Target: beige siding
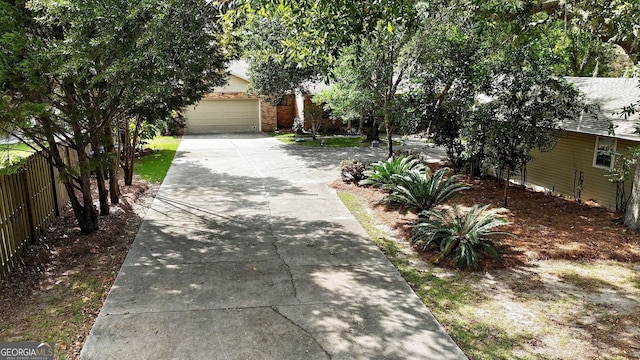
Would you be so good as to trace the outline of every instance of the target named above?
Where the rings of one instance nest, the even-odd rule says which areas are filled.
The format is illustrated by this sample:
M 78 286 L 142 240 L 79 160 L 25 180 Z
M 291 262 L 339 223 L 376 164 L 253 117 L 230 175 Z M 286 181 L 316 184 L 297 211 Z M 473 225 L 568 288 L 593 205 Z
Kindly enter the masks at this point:
M 566 132 L 559 140 L 556 146 L 552 151 L 544 153 L 533 152 L 534 160 L 527 165 L 527 185 L 539 186 L 574 199 L 578 191 L 580 172 L 584 173 L 581 196 L 582 201 L 592 200 L 609 209 L 615 209 L 616 186 L 605 177 L 607 170 L 593 166 L 596 136 L 582 133 Z M 618 152 L 624 152 L 635 143 L 618 139 L 616 148 Z M 631 179 L 627 183 L 627 190 L 631 181 Z M 630 190 L 626 191 L 628 196 Z
M 249 82 L 242 79 L 233 75 L 229 75 L 228 81 L 227 85 L 221 88 L 215 88 L 213 92 L 224 93 L 245 93 L 247 89 Z

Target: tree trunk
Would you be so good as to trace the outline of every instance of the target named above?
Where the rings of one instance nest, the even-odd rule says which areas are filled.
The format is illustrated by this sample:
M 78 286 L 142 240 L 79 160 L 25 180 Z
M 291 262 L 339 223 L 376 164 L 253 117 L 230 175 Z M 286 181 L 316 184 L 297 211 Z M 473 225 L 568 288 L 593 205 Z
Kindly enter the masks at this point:
M 74 214 L 82 233 L 91 233 L 97 231 L 99 227 L 98 220 L 98 214 L 94 206 L 90 195 L 88 203 L 86 200 L 81 203 L 78 198 L 73 183 L 73 178 L 69 175 L 69 167 L 64 161 L 57 146 L 54 145 L 50 147 L 53 161 L 55 166 L 59 169 L 60 178 L 68 194 L 69 198 Z M 55 144 L 53 138 L 49 139 L 51 144 Z M 82 190 L 83 196 L 86 192 Z
M 80 172 L 80 176 L 78 180 L 82 197 L 82 204 L 78 203 L 78 207 L 73 209 L 82 232 L 85 233 L 91 233 L 98 230 L 98 213 L 93 203 L 93 200 L 91 192 L 89 159 L 84 147 L 78 146 L 77 150 Z M 69 191 L 68 186 L 67 189 Z
M 124 160 L 123 168 L 124 172 L 124 181 L 125 185 L 132 185 L 133 179 L 135 159 L 135 151 L 137 146 L 139 133 L 139 129 L 141 124 L 141 118 L 138 116 L 135 124 L 133 137 L 130 133 L 129 127 L 125 125 L 125 134 L 124 136 L 125 140 L 123 144 L 124 148 L 123 154 Z
M 393 146 L 392 135 L 393 131 L 392 127 L 389 126 L 387 120 L 386 121 L 384 121 L 388 124 L 385 127 L 387 137 L 388 149 L 388 158 L 394 157 L 393 156 Z
M 104 171 L 104 167 L 100 164 L 96 169 L 96 180 L 98 189 L 99 197 L 100 212 L 100 216 L 105 216 L 109 215 L 110 209 L 108 196 L 108 192 L 105 185 Z
M 511 169 L 510 166 L 507 166 L 507 174 L 505 180 L 503 196 L 503 205 L 506 209 L 508 205 L 508 192 Z
M 92 142 L 91 146 L 93 150 L 93 158 L 89 159 L 95 164 L 95 168 L 96 182 L 98 190 L 99 205 L 100 211 L 100 216 L 104 216 L 109 215 L 110 206 L 109 205 L 108 193 L 105 184 L 105 167 L 106 159 L 104 150 L 104 146 L 101 145 L 97 142 Z
M 94 232 L 98 230 L 98 214 L 92 202 L 88 208 L 85 203 L 84 206 L 79 200 L 75 193 L 72 183 L 68 182 L 64 182 L 65 189 L 67 190 L 74 214 L 80 228 L 81 232 L 86 234 Z
M 387 158 L 392 158 L 393 156 L 393 144 L 392 137 L 393 129 L 388 108 L 388 100 L 385 100 L 384 109 L 383 108 L 384 115 L 384 119 L 385 129 L 387 140 L 387 147 L 388 151 L 387 154 Z
M 105 135 L 106 141 L 105 150 L 109 165 L 107 170 L 109 177 L 109 190 L 110 200 L 112 204 L 118 204 L 119 200 L 120 192 L 118 182 L 118 164 L 119 160 L 118 158 L 119 154 L 118 154 L 114 145 L 115 141 L 111 127 L 108 127 L 105 131 Z
M 371 127 L 367 129 L 366 138 L 365 142 L 368 142 L 379 141 L 378 126 L 378 125 L 377 121 L 373 120 L 372 119 Z
M 628 227 L 632 229 L 636 230 L 640 229 L 640 156 L 639 158 L 636 167 L 634 175 L 630 198 L 627 204 L 626 210 L 624 218 L 624 224 Z

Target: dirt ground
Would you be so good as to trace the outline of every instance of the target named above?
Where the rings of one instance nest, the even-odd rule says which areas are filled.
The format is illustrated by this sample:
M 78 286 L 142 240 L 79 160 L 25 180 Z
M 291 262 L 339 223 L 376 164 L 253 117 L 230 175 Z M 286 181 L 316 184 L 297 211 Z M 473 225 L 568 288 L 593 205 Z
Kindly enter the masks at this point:
M 508 192 L 508 210 L 501 207 L 504 182 L 493 179 L 482 179 L 466 177 L 462 180 L 471 188 L 462 192 L 448 202 L 470 207 L 475 204 L 492 204 L 493 208 L 503 208 L 499 212 L 512 223 L 502 229 L 516 235 L 501 237 L 497 247 L 502 252 L 503 264 L 487 259 L 481 263 L 481 270 L 488 270 L 496 268 L 511 268 L 526 265 L 538 260 L 560 259 L 581 261 L 586 260 L 612 260 L 626 262 L 640 263 L 640 235 L 620 225 L 618 220 L 622 217 L 621 213 L 611 212 L 592 203 L 581 204 L 558 197 L 526 189 L 512 184 Z M 376 215 L 393 229 L 398 230 L 405 239 L 409 240 L 412 225 L 416 218 L 413 214 L 403 214 L 400 208 L 386 205 L 382 201 L 385 194 L 375 188 L 361 187 L 336 181 L 332 186 L 338 190 L 352 192 L 366 198 Z M 427 258 L 436 254 L 438 250 L 434 248 L 431 252 L 427 251 L 422 254 Z M 454 267 L 453 262 L 443 262 L 444 267 Z
M 518 357 L 536 359 L 640 359 L 640 235 L 618 224 L 622 214 L 611 212 L 592 203 L 583 204 L 512 185 L 509 189 L 508 208 L 499 212 L 513 224 L 503 228 L 516 236 L 501 236 L 497 246 L 503 257 L 503 262 L 497 262 L 486 254 L 481 260 L 480 268 L 473 272 L 456 270 L 453 260 L 443 261 L 435 268 L 427 262 L 438 251 L 435 247 L 426 251 L 412 251 L 418 259 L 414 265 L 457 287 L 462 286 L 473 290 L 477 299 L 458 306 L 454 316 L 437 302 L 424 302 L 471 359 L 485 359 Z M 355 194 L 365 199 L 374 215 L 390 228 L 404 246 L 411 251 L 410 234 L 415 215 L 402 213 L 401 208 L 385 205 L 382 201 L 384 193 L 374 188 L 355 186 L 338 180 L 331 185 L 337 190 Z M 465 177 L 463 181 L 471 188 L 458 194 L 444 206 L 454 203 L 469 207 L 475 204 L 492 204 L 492 208 L 502 208 L 503 181 Z M 508 343 L 509 355 L 491 351 L 492 346 L 475 346 L 479 342 Z M 463 339 L 483 328 L 491 334 L 489 338 L 473 340 Z
M 70 207 L 66 208 L 63 214 L 50 225 L 45 234 L 22 255 L 20 264 L 0 286 L 0 341 L 42 341 L 55 342 L 56 359 L 78 359 L 81 348 L 136 235 L 144 212 L 157 191 L 158 186 L 136 180 L 132 186 L 121 186 L 121 204 L 111 206 L 110 215 L 100 218 L 100 231 L 87 235 L 81 234 Z

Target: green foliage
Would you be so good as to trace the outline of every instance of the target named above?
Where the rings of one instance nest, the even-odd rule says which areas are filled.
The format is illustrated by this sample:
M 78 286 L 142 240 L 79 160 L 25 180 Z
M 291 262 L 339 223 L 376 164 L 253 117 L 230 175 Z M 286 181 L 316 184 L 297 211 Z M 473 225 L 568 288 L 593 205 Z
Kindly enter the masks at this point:
M 340 164 L 340 170 L 341 178 L 344 183 L 358 183 L 366 177 L 364 173 L 366 169 L 366 165 L 362 162 L 358 160 L 353 160 L 349 159 L 347 160 L 343 160 Z
M 496 217 L 497 209 L 488 210 L 489 205 L 480 206 L 475 204 L 465 215 L 455 203 L 451 209 L 444 209 L 437 211 L 425 211 L 417 221 L 413 230 L 412 239 L 413 244 L 419 243 L 419 246 L 425 249 L 432 243 L 438 245 L 441 251 L 430 261 L 437 263 L 443 258 L 453 252 L 458 267 L 463 268 L 468 267 L 474 269 L 478 266 L 479 257 L 476 249 L 481 248 L 485 250 L 497 260 L 501 259 L 500 254 L 494 245 L 493 241 L 490 237 L 498 235 L 508 235 L 509 233 L 501 231 L 493 231 L 494 228 L 509 224 L 508 220 Z
M 177 111 L 172 111 L 170 116 L 167 117 L 161 124 L 160 135 L 165 136 L 176 136 L 180 135 L 184 129 L 186 124 L 186 120 L 184 116 L 181 112 Z
M 392 174 L 392 182 L 383 187 L 391 192 L 386 197 L 386 201 L 402 204 L 406 209 L 415 213 L 419 213 L 429 210 L 435 206 L 446 201 L 458 192 L 469 188 L 463 184 L 458 182 L 458 176 L 451 176 L 445 179 L 446 174 L 451 170 L 447 168 L 441 168 L 431 176 L 428 171 L 424 172 L 413 170 L 408 171 L 405 175 Z
M 366 179 L 359 182 L 359 185 L 367 185 L 379 187 L 384 187 L 394 183 L 398 179 L 393 177 L 395 175 L 403 176 L 411 170 L 415 170 L 417 171 L 424 170 L 424 165 L 419 160 L 408 157 L 400 157 L 396 158 L 390 158 L 386 161 L 372 164 L 372 169 L 365 171 Z
M 289 7 L 276 7 L 272 16 L 261 16 L 257 14 L 249 14 L 250 19 L 244 27 L 242 33 L 243 45 L 247 52 L 247 58 L 249 63 L 250 91 L 264 96 L 274 104 L 284 95 L 299 90 L 306 92 L 305 82 L 318 79 L 318 73 L 316 64 L 308 63 L 303 67 L 287 49 L 286 45 L 292 36 L 287 24 L 283 19 L 289 19 L 291 15 Z
M 136 145 L 137 149 L 142 149 L 153 139 L 158 135 L 159 131 L 158 127 L 153 122 L 145 121 L 140 122 L 138 132 L 138 140 Z M 130 133 L 134 133 L 136 129 L 136 121 L 130 120 L 128 123 Z
M 91 194 L 90 173 L 109 159 L 112 171 L 118 158 L 113 148 L 113 130 L 117 123 L 132 118 L 140 118 L 149 122 L 167 117 L 172 111 L 194 103 L 212 88 L 225 84 L 226 63 L 234 52 L 224 32 L 218 2 L 171 0 L 163 0 L 154 2 L 109 0 L 98 2 L 83 0 L 71 0 L 63 3 L 52 1 L 0 1 L 0 74 L 0 129 L 14 134 L 43 148 L 61 172 L 71 175 L 63 179 L 81 230 L 86 233 L 98 230 L 98 218 Z M 56 147 L 44 148 L 46 143 L 53 144 L 57 141 L 79 152 L 78 172 L 71 171 Z M 108 213 L 106 189 L 99 183 L 101 214 Z M 115 177 L 111 177 L 111 201 L 117 201 L 118 191 Z M 99 152 L 87 153 L 86 149 L 104 144 L 106 155 Z

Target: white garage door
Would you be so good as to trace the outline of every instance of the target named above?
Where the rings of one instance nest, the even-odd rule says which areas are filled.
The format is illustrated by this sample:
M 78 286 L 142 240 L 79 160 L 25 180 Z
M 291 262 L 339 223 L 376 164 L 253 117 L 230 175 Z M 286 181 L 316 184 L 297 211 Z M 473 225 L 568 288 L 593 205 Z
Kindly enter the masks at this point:
M 186 132 L 191 134 L 196 133 L 221 132 L 234 131 L 260 131 L 259 121 L 260 117 L 259 112 L 259 101 L 256 99 L 243 99 L 241 100 L 204 100 L 198 103 L 196 107 L 191 106 L 185 111 L 186 125 Z

